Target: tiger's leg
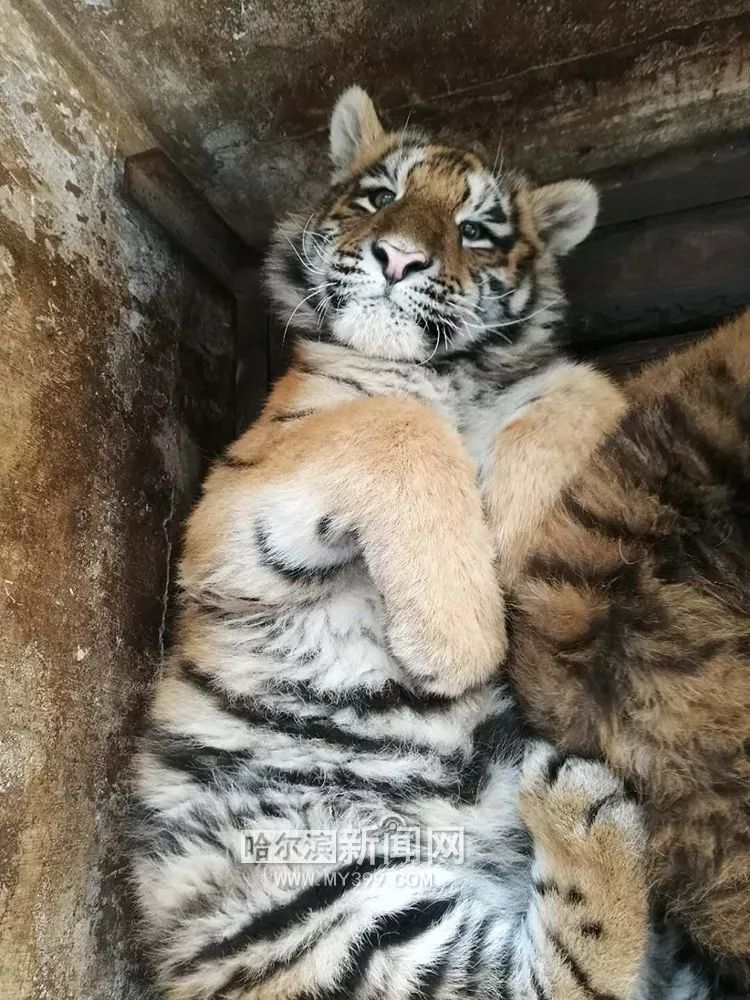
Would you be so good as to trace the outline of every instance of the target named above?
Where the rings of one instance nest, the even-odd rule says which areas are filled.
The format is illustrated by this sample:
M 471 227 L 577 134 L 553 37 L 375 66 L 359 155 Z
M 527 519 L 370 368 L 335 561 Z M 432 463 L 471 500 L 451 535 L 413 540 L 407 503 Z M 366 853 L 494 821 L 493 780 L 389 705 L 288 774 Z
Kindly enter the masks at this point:
M 552 370 L 539 388 L 539 397 L 499 430 L 490 445 L 488 460 L 483 462 L 482 493 L 488 519 L 497 549 L 500 579 L 505 588 L 513 586 L 528 557 L 533 554 L 545 518 L 557 502 L 565 488 L 582 472 L 597 447 L 616 426 L 627 408 L 624 396 L 606 376 L 582 364 L 566 363 Z
M 581 1000 L 585 997 L 613 1000 L 636 1000 L 648 950 L 649 909 L 646 870 L 646 837 L 638 806 L 626 798 L 622 784 L 603 764 L 579 758 L 561 758 L 547 744 L 537 744 L 524 761 L 520 787 L 520 812 L 533 838 L 535 853 L 533 894 L 524 929 L 513 985 L 517 997 Z
M 367 398 L 285 422 L 259 450 L 257 428 L 233 446 L 229 464 L 213 472 L 189 524 L 182 573 L 183 586 L 191 594 L 234 592 L 272 605 L 308 598 L 335 584 L 336 571 L 360 553 L 384 602 L 388 641 L 395 656 L 426 690 L 452 696 L 487 679 L 501 663 L 506 647 L 502 598 L 494 564 L 494 553 L 472 465 L 458 435 L 431 408 L 409 399 Z

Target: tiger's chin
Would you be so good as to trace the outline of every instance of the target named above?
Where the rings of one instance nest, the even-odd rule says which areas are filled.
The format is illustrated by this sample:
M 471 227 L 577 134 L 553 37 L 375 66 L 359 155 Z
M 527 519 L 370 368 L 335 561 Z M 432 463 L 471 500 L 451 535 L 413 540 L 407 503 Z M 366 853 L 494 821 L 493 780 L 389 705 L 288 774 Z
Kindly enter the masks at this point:
M 428 359 L 435 345 L 428 342 L 428 338 L 422 326 L 402 308 L 386 298 L 351 300 L 338 307 L 328 324 L 332 339 L 365 355 L 392 361 L 407 361 L 420 362 Z

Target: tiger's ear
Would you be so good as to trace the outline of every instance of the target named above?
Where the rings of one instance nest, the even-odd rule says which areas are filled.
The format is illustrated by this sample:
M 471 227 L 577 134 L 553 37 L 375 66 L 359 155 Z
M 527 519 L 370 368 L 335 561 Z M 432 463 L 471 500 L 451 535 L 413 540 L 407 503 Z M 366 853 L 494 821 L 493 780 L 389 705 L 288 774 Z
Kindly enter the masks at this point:
M 360 86 L 352 86 L 343 93 L 337 102 L 332 115 L 330 127 L 330 155 L 337 172 L 345 172 L 365 149 L 377 141 L 385 134 L 369 95 Z
M 540 236 L 555 255 L 564 255 L 585 239 L 593 229 L 598 211 L 598 195 L 593 185 L 583 180 L 569 180 L 536 188 L 531 194 L 531 202 Z

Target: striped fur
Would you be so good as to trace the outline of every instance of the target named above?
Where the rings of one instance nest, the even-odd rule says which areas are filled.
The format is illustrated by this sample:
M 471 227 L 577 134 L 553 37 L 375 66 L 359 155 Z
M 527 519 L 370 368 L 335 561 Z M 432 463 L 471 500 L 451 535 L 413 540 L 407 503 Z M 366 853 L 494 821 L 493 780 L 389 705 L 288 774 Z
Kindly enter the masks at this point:
M 668 907 L 708 950 L 732 957 L 750 989 L 750 529 L 750 314 L 744 315 L 701 344 L 653 366 L 624 386 L 623 411 L 613 429 L 597 428 L 598 443 L 589 462 L 551 490 L 555 498 L 531 511 L 527 495 L 496 509 L 496 523 L 512 556 L 508 580 L 514 587 L 512 677 L 532 723 L 567 751 L 601 755 L 635 783 L 646 806 L 653 844 L 653 873 Z M 512 424 L 496 442 L 505 459 L 496 472 L 501 484 L 537 463 L 535 449 L 549 449 L 549 423 L 534 411 L 526 415 L 524 453 L 513 454 Z
M 174 653 L 158 685 L 136 766 L 133 874 L 145 940 L 163 994 L 171 1000 L 450 1000 L 467 997 L 518 1000 L 684 1000 L 708 997 L 698 970 L 674 959 L 674 941 L 649 922 L 645 841 L 639 810 L 603 764 L 557 755 L 531 740 L 508 688 L 495 675 L 507 648 L 495 552 L 476 481 L 490 485 L 496 430 L 539 398 L 569 389 L 575 370 L 547 342 L 559 308 L 554 258 L 582 238 L 593 220 L 592 191 L 578 182 L 538 190 L 519 178 L 496 178 L 477 154 L 432 145 L 410 133 L 385 135 L 365 94 L 346 93 L 333 117 L 332 150 L 337 176 L 328 204 L 278 238 L 270 263 L 272 291 L 291 312 L 299 342 L 292 370 L 275 388 L 260 419 L 213 469 L 188 526 L 180 572 L 182 607 Z M 241 864 L 242 830 L 359 830 L 395 816 L 420 832 L 415 857 L 398 860 L 379 854 L 325 865 Z M 422 246 L 432 263 L 388 290 L 370 248 L 381 234 Z M 465 831 L 465 857 L 429 859 L 429 832 L 447 827 Z M 390 186 L 396 199 L 377 209 L 366 192 L 374 182 Z M 459 241 L 459 225 L 470 216 L 484 227 L 482 240 Z

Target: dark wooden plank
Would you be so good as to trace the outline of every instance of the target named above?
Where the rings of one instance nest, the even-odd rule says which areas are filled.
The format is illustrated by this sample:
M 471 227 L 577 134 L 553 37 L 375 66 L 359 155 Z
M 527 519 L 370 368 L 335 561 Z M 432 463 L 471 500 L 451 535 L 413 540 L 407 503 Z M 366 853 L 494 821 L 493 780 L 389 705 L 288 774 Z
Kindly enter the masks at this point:
M 600 191 L 601 203 L 598 224 L 599 228 L 708 205 L 750 197 L 750 136 L 745 133 L 719 141 L 698 143 L 688 148 L 678 148 L 656 156 L 593 174 L 590 178 Z
M 575 342 L 591 344 L 640 339 L 706 328 L 733 314 L 750 302 L 750 198 L 706 206 L 597 230 L 565 264 L 566 286 L 572 306 L 570 334 Z
M 604 348 L 574 350 L 572 354 L 581 360 L 587 360 L 619 381 L 639 370 L 645 365 L 668 355 L 695 342 L 702 337 L 708 335 L 711 331 L 696 332 L 623 343 Z
M 160 149 L 151 149 L 127 158 L 125 165 L 125 187 L 127 194 L 157 220 L 176 243 L 192 258 L 196 260 L 234 296 L 234 373 L 231 398 L 224 401 L 227 411 L 234 413 L 235 432 L 240 432 L 258 416 L 267 394 L 269 375 L 268 350 L 268 317 L 260 273 L 261 252 L 247 246 Z
M 233 291 L 233 276 L 237 270 L 248 265 L 259 263 L 260 255 L 257 250 L 248 247 L 177 168 L 161 149 L 154 148 L 129 156 L 125 162 L 125 192 L 155 218 L 180 247 L 198 261 L 229 290 Z

